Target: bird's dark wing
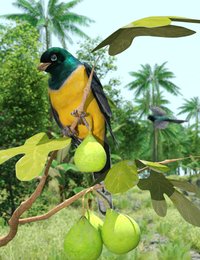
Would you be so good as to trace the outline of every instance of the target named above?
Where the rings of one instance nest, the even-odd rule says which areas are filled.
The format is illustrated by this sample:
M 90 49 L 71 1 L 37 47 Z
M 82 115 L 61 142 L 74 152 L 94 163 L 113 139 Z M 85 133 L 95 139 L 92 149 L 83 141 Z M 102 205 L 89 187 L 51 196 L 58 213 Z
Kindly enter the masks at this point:
M 49 100 L 50 104 L 53 116 L 58 126 L 62 129 L 63 129 L 63 126 L 60 121 L 59 116 L 57 112 L 53 107 L 51 103 L 50 98 Z
M 160 107 L 152 106 L 150 108 L 153 113 L 153 115 L 162 116 L 166 115 L 166 112 L 162 109 Z
M 110 118 L 112 115 L 112 113 L 107 99 L 100 81 L 97 76 L 95 72 L 94 71 L 93 79 L 92 77 L 91 89 L 94 96 L 102 113 L 103 114 L 107 125 L 111 135 L 115 141 L 115 138 L 111 128 L 110 119 Z M 89 78 L 92 69 L 87 63 L 83 63 L 86 69 L 86 72 Z

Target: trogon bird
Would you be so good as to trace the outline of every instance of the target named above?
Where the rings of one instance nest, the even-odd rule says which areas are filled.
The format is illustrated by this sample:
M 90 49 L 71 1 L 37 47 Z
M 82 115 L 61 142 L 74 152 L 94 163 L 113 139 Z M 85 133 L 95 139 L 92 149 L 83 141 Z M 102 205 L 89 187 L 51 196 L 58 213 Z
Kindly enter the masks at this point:
M 83 124 L 78 124 L 76 131 L 76 135 L 69 133 L 69 128 L 74 121 L 75 117 L 71 113 L 77 109 L 81 102 L 83 95 L 84 88 L 85 88 L 92 69 L 87 63 L 82 63 L 65 49 L 57 47 L 53 47 L 43 53 L 40 59 L 40 64 L 38 68 L 40 71 L 44 71 L 50 74 L 50 77 L 48 82 L 49 88 L 49 98 L 54 118 L 61 130 L 70 135 L 75 145 L 78 146 L 83 139 L 88 135 L 88 128 Z M 112 113 L 102 86 L 95 72 L 92 79 L 92 80 L 90 93 L 85 104 L 85 111 L 86 115 L 85 118 L 89 125 L 92 126 L 92 132 L 96 139 L 103 145 L 107 155 L 107 161 L 105 167 L 100 171 L 93 174 L 95 180 L 106 174 L 110 167 L 110 155 L 109 146 L 106 140 L 106 128 L 110 131 L 112 137 L 114 138 L 111 127 L 110 120 Z M 106 209 L 104 202 L 105 198 L 112 208 L 112 198 L 110 193 L 104 189 L 97 191 L 104 197 L 104 201 L 98 198 L 98 206 L 101 213 L 105 215 Z
M 153 106 L 151 106 L 150 109 L 153 113 L 152 115 L 148 115 L 148 119 L 154 123 L 155 128 L 160 129 L 165 129 L 167 127 L 168 123 L 173 123 L 180 124 L 188 121 L 184 120 L 181 120 L 173 118 L 168 117 L 165 111 L 159 107 Z

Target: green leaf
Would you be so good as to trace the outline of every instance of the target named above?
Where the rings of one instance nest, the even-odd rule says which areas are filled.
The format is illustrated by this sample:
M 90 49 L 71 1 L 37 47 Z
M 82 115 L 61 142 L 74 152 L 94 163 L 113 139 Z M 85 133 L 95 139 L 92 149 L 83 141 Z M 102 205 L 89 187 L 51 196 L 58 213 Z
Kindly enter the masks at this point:
M 36 177 L 40 175 L 40 174 L 44 168 L 45 164 L 47 160 L 47 153 L 41 153 L 38 149 L 34 149 L 33 153 L 29 153 L 22 157 L 16 164 L 16 176 L 19 180 L 24 181 L 29 181 Z
M 170 182 L 175 186 L 183 190 L 190 192 L 195 193 L 199 196 L 200 196 L 200 190 L 197 185 L 191 183 L 185 180 L 180 180 L 170 179 L 169 177 Z
M 198 208 L 189 200 L 182 194 L 176 190 L 170 197 L 170 198 L 179 212 L 186 221 L 196 226 L 200 227 L 200 209 Z
M 70 146 L 68 146 L 58 151 L 57 155 L 57 159 L 58 163 L 64 162 L 62 161 L 65 159 L 69 152 Z
M 62 170 L 66 171 L 73 170 L 71 171 L 79 172 L 78 168 L 73 164 L 69 163 L 62 163 L 64 164 L 59 164 L 57 167 L 58 170 Z
M 124 192 L 128 190 L 137 184 L 139 180 L 138 177 L 137 168 L 134 161 L 125 160 L 115 164 L 108 172 L 104 181 L 106 189 L 110 192 L 114 194 Z
M 167 204 L 165 200 L 153 200 L 152 198 L 152 204 L 153 208 L 157 214 L 158 215 L 162 217 L 166 216 L 167 212 Z
M 167 205 L 165 200 L 164 195 L 165 194 L 169 197 L 179 212 L 186 221 L 196 226 L 200 226 L 200 209 L 199 209 L 189 200 L 182 194 L 177 191 L 174 187 L 170 179 L 167 179 L 163 174 L 159 173 L 151 172 L 149 177 L 146 179 L 140 179 L 138 183 L 138 187 L 142 190 L 149 190 L 151 195 L 152 205 L 156 213 L 160 216 L 165 216 L 167 212 Z M 182 188 L 184 187 L 188 188 L 187 184 L 186 186 L 182 186 Z
M 119 29 L 113 33 L 98 45 L 93 51 L 95 51 L 110 44 L 109 51 L 109 55 L 115 55 L 127 49 L 131 44 L 134 38 L 138 36 L 145 36 L 168 37 L 181 37 L 191 35 L 196 32 L 187 28 L 179 26 L 171 25 L 171 21 L 181 22 L 200 23 L 200 20 L 181 17 L 163 16 L 155 16 L 151 17 L 147 17 L 133 22 Z
M 15 147 L 17 148 L 12 148 L 5 150 L 1 150 L 0 153 L 0 164 L 2 164 L 6 161 L 15 156 L 19 154 L 23 154 L 23 150 L 19 149 L 19 147 Z
M 161 173 L 157 173 L 152 171 L 149 177 L 145 179 L 140 179 L 138 183 L 138 187 L 142 190 L 149 190 L 151 195 L 151 197 L 153 200 L 160 201 L 165 200 L 164 195 L 164 194 L 168 194 L 166 195 L 170 196 L 173 194 L 174 190 L 173 186 L 169 180 Z
M 83 187 L 75 187 L 73 190 L 74 193 L 76 194 L 80 192 L 86 188 Z
M 16 175 L 19 180 L 24 181 L 28 181 L 40 175 L 45 166 L 48 156 L 48 154 L 52 151 L 58 150 L 70 145 L 71 139 L 67 138 L 62 138 L 51 140 L 48 137 L 45 133 L 39 133 L 26 140 L 25 144 L 21 146 L 0 151 L 0 164 L 19 154 L 25 154 L 16 164 Z
M 139 167 L 139 165 L 143 167 L 146 166 L 147 166 L 152 170 L 158 172 L 165 172 L 169 171 L 169 167 L 167 167 L 167 166 L 156 162 L 152 162 L 143 160 L 136 160 L 136 163 Z

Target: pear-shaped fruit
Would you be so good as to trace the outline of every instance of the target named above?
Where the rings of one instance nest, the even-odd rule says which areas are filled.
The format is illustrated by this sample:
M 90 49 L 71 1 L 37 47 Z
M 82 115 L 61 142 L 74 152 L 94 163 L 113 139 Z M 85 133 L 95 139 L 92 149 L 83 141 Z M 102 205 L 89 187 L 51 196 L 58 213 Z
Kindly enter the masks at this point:
M 103 242 L 108 249 L 109 250 L 114 253 L 119 254 L 124 254 L 128 252 L 137 247 L 138 244 L 140 240 L 140 229 L 137 223 L 131 218 L 125 215 L 117 213 L 117 212 L 111 209 L 108 209 L 106 213 L 105 221 L 104 222 L 101 233 L 103 241 Z
M 102 249 L 102 240 L 100 234 L 100 232 L 90 224 L 86 217 L 82 217 L 76 224 L 74 224 L 67 234 L 64 241 L 64 249 L 66 254 L 66 258 L 70 260 L 97 260 L 100 255 L 101 255 Z
M 98 217 L 93 211 L 89 210 L 87 210 L 85 214 L 85 216 L 88 220 L 93 226 L 95 228 L 99 231 L 102 229 L 103 224 L 103 220 Z
M 85 172 L 96 172 L 102 170 L 106 163 L 106 153 L 103 147 L 95 138 L 90 132 L 88 135 L 78 147 L 75 152 L 74 159 L 75 164 L 80 171 Z

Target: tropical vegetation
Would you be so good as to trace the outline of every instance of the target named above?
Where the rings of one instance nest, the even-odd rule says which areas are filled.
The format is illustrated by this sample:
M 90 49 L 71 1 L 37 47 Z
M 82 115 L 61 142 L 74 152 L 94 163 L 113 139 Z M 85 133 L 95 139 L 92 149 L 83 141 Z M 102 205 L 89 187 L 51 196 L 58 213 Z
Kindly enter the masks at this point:
M 123 159 L 136 159 L 151 160 L 156 148 L 157 155 L 152 158 L 161 161 L 165 159 L 191 157 L 170 165 L 170 174 L 175 178 L 179 175 L 184 175 L 191 181 L 199 185 L 199 175 L 200 163 L 197 157 L 200 153 L 200 100 L 198 96 L 184 99 L 178 113 L 189 121 L 181 125 L 171 124 L 165 129 L 155 131 L 153 124 L 147 118 L 151 106 L 161 107 L 169 115 L 174 117 L 173 113 L 169 108 L 169 99 L 165 98 L 167 93 L 181 98 L 181 87 L 173 84 L 174 73 L 167 68 L 167 62 L 152 66 L 148 64 L 142 65 L 140 70 L 129 72 L 133 79 L 126 87 L 117 76 L 108 76 L 118 69 L 115 63 L 116 59 L 108 56 L 103 49 L 90 54 L 90 52 L 100 39 L 88 39 L 81 43 L 77 52 L 77 57 L 93 65 L 97 59 L 96 72 L 103 84 L 113 113 L 112 126 L 117 141 L 117 145 L 108 133 L 107 137 L 111 147 L 111 156 L 113 164 Z M 18 14 L 5 15 L 4 18 L 16 21 L 16 24 L 0 28 L 0 123 L 1 127 L 0 136 L 0 150 L 20 145 L 29 137 L 39 132 L 45 132 L 50 136 L 58 137 L 61 131 L 50 121 L 47 87 L 47 76 L 37 70 L 41 48 L 40 39 L 45 39 L 47 49 L 51 44 L 51 35 L 53 34 L 59 38 L 63 47 L 71 41 L 70 33 L 75 33 L 82 37 L 86 36 L 78 26 L 89 25 L 92 20 L 84 16 L 75 14 L 70 10 L 82 1 L 76 0 L 65 3 L 57 0 L 49 0 L 46 15 L 44 9 L 44 2 L 33 0 L 16 0 L 14 5 L 25 12 Z M 139 248 L 123 259 L 171 259 L 176 255 L 178 259 L 189 259 L 190 255 L 200 250 L 200 246 L 198 238 L 199 231 L 183 221 L 170 204 L 169 213 L 165 220 L 152 214 L 150 199 L 147 199 L 147 192 L 142 193 L 135 188 L 124 196 L 118 196 L 114 197 L 116 208 L 130 214 L 130 210 L 143 229 L 143 241 Z M 29 254 L 29 259 L 62 259 L 62 249 L 61 241 L 65 232 L 80 213 L 80 202 L 73 203 L 73 208 L 67 209 L 46 222 L 36 224 L 41 227 L 42 233 L 37 228 L 37 234 L 34 233 L 35 224 L 22 227 L 16 240 L 0 252 L 0 259 L 15 259 L 16 255 L 24 259 L 24 255 Z M 65 158 L 65 164 L 60 165 L 62 154 L 53 161 L 47 184 L 41 196 L 25 216 L 31 216 L 44 213 L 54 205 L 73 195 L 91 183 L 91 176 L 79 173 L 73 164 L 73 157 L 74 151 L 72 147 Z M 30 195 L 38 184 L 40 177 L 28 183 L 20 182 L 16 179 L 14 170 L 16 158 L 0 166 L 0 233 L 5 233 L 8 229 L 6 223 L 18 205 Z M 124 87 L 128 88 L 134 97 L 131 101 L 124 100 L 121 92 Z M 101 259 L 119 259 L 110 257 L 109 253 L 105 250 Z M 150 241 L 155 241 L 155 245 L 153 249 Z M 181 231 L 178 223 L 182 225 Z M 32 240 L 32 236 L 38 239 Z M 66 225 L 66 230 L 62 227 Z M 156 252 L 152 251 L 156 247 Z
M 23 11 L 22 13 L 8 14 L 0 16 L 9 20 L 16 21 L 26 22 L 30 23 L 33 27 L 37 29 L 40 35 L 40 39 L 45 45 L 46 49 L 51 48 L 52 40 L 52 35 L 58 38 L 64 48 L 66 48 L 66 44 L 73 42 L 70 34 L 76 35 L 82 38 L 85 37 L 89 37 L 79 27 L 85 26 L 89 26 L 90 23 L 94 21 L 87 17 L 86 16 L 77 14 L 71 11 L 75 6 L 81 2 L 81 0 L 75 0 L 64 2 L 59 2 L 59 0 L 49 0 L 47 4 L 47 10 L 46 8 L 45 1 L 41 0 L 16 0 L 13 5 Z

